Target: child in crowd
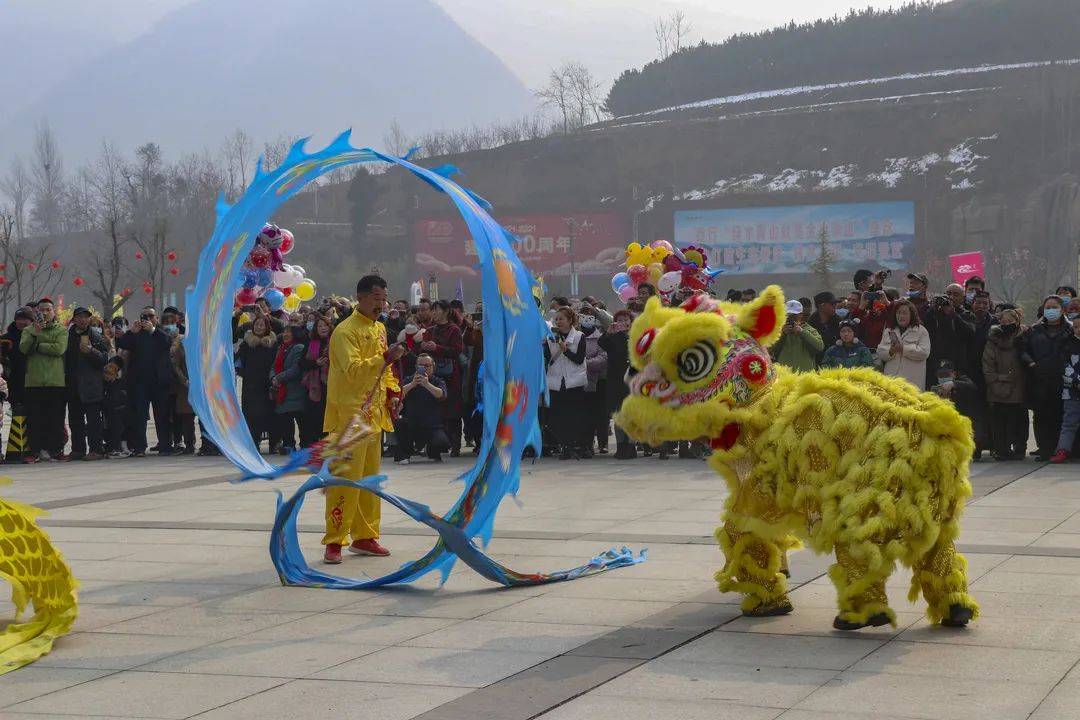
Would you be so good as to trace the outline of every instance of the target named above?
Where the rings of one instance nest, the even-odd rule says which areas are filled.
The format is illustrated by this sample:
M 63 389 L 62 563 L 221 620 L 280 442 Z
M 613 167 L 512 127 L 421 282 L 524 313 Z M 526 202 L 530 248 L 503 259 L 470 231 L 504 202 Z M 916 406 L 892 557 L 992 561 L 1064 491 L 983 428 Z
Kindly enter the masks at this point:
M 109 458 L 116 459 L 127 458 L 130 454 L 125 437 L 129 424 L 128 416 L 130 409 L 124 383 L 121 377 L 124 364 L 123 358 L 115 355 L 104 366 L 104 398 L 106 450 Z

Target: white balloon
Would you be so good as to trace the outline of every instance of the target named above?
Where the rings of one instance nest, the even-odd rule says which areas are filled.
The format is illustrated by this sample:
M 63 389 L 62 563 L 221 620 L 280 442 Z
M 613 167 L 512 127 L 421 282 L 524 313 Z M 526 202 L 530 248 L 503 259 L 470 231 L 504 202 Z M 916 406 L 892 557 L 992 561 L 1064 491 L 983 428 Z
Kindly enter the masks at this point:
M 671 292 L 680 284 L 682 275 L 681 272 L 673 271 L 662 275 L 657 284 L 657 288 L 660 292 L 665 293 Z
M 283 270 L 279 271 L 274 271 L 272 274 L 273 284 L 279 288 L 292 287 L 293 273 L 287 270 Z
M 290 269 L 297 271 L 302 275 L 306 275 L 306 270 L 300 266 L 296 265 L 286 265 L 285 268 Z
M 298 285 L 305 279 L 304 275 L 296 270 L 296 268 L 293 268 L 290 274 L 291 275 L 289 287 L 295 288 Z

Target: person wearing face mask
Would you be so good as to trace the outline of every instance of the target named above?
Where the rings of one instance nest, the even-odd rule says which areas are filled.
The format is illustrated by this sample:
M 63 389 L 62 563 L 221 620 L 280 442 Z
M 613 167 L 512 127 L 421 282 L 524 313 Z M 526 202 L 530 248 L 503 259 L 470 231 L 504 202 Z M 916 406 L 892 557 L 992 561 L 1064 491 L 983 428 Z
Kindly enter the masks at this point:
M 990 405 L 989 414 L 994 455 L 997 461 L 1020 460 L 1025 456 L 1029 433 L 1026 387 L 1027 381 L 1024 365 L 1021 361 L 1019 345 L 1021 336 L 1020 317 L 1014 308 L 1001 311 L 999 324 L 990 328 L 981 362 L 982 372 L 986 386 L 986 397 Z
M 982 451 L 993 448 L 989 409 L 987 398 L 987 387 L 982 368 L 982 360 L 988 340 L 990 328 L 998 322 L 990 312 L 991 304 L 989 293 L 977 289 L 971 302 L 968 318 L 974 328 L 974 336 L 968 351 L 968 374 L 979 390 L 979 395 L 984 405 L 978 415 L 981 423 L 974 427 L 977 450 L 976 457 L 981 457 Z
M 961 372 L 966 374 L 971 345 L 974 338 L 974 317 L 963 309 L 964 293 L 962 286 L 958 284 L 949 284 L 944 296 L 935 296 L 930 303 L 931 311 L 920 317 L 929 335 L 932 349 L 928 364 L 928 369 L 925 388 L 928 389 L 936 383 L 936 369 L 942 360 L 948 360 Z
M 964 292 L 964 308 L 969 311 L 973 311 L 973 304 L 977 294 L 981 292 L 985 293 L 985 281 L 979 276 L 975 275 L 966 279 L 963 286 Z
M 158 438 L 158 453 L 163 456 L 172 455 L 172 434 L 171 429 L 172 407 L 169 403 L 172 378 L 172 368 L 170 358 L 172 339 L 160 326 L 153 308 L 147 307 L 126 333 L 117 340 L 117 348 L 128 352 L 127 365 L 128 396 L 134 415 L 130 441 L 132 456 L 138 458 L 145 457 L 148 445 L 146 435 L 150 412 L 152 407 Z
M 1067 307 L 1071 301 L 1078 298 L 1076 289 L 1070 286 L 1059 286 L 1055 292 L 1062 300 L 1063 306 Z
M 583 334 L 575 328 L 577 318 L 572 308 L 563 306 L 557 310 L 551 334 L 543 345 L 550 402 L 547 420 L 555 440 L 561 451 L 560 460 L 579 459 L 582 455 L 581 441 L 586 423 L 585 389 L 588 381 L 585 361 L 586 345 Z
M 905 295 L 906 299 L 914 306 L 920 317 L 920 322 L 925 323 L 926 317 L 930 310 L 930 305 L 928 295 L 929 281 L 927 276 L 922 273 L 911 273 L 907 275 L 908 284 L 908 288 Z
M 1065 463 L 1072 454 L 1080 426 L 1080 317 L 1068 324 L 1072 332 L 1064 344 L 1062 350 L 1063 363 L 1062 386 L 1063 418 L 1056 451 L 1049 461 L 1056 464 Z
M 950 400 L 958 412 L 968 418 L 974 426 L 981 423 L 979 416 L 982 405 L 981 398 L 977 387 L 973 381 L 964 374 L 959 372 L 951 361 L 942 359 L 936 371 L 936 384 L 929 389 L 944 399 Z M 977 454 L 974 459 L 979 459 Z
M 594 439 L 600 454 L 607 454 L 610 429 L 610 415 L 607 408 L 606 380 L 608 357 L 600 342 L 603 336 L 598 320 L 593 315 L 581 315 L 579 325 L 586 347 L 585 360 L 587 375 L 585 399 L 587 417 L 580 447 L 584 458 L 592 458 Z
M 1043 300 L 1041 320 L 1024 333 L 1021 340 L 1021 358 L 1028 371 L 1029 398 L 1033 412 L 1033 421 L 1037 448 L 1035 455 L 1038 460 L 1047 461 L 1056 449 L 1062 423 L 1062 374 L 1061 359 L 1066 342 L 1072 334 L 1072 328 L 1065 320 L 1062 299 L 1056 295 L 1052 295 Z
M 195 427 L 195 412 L 189 401 L 189 382 L 184 344 L 184 337 L 177 328 L 170 351 L 170 357 L 173 374 L 172 396 L 174 404 L 173 423 L 174 436 L 176 440 L 173 453 L 190 455 L 195 453 L 196 438 Z M 172 335 L 172 328 L 167 326 L 164 331 Z
M 71 434 L 72 449 L 67 459 L 94 461 L 104 459 L 104 420 L 103 413 L 104 385 L 103 368 L 109 357 L 107 342 L 99 329 L 91 325 L 92 315 L 86 307 L 77 307 L 74 312 L 71 326 L 68 331 L 68 343 L 64 358 L 65 372 L 67 380 L 67 411 Z

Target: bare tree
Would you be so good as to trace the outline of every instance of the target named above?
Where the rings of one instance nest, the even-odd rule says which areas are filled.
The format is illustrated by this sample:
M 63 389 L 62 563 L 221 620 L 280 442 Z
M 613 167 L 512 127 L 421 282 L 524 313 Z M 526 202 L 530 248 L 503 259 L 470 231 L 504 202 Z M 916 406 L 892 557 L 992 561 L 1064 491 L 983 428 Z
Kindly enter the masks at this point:
M 93 167 L 86 170 L 93 193 L 94 221 L 105 242 L 96 246 L 89 255 L 87 264 L 91 282 L 90 293 L 98 302 L 103 318 L 111 318 L 129 299 L 131 295 L 121 292 L 123 278 L 131 272 L 127 264 L 129 239 L 125 234 L 129 218 L 129 209 L 125 202 L 125 162 L 114 147 L 107 143 L 103 143 L 100 155 Z
M 13 236 L 16 241 L 22 241 L 26 238 L 27 214 L 27 207 L 33 191 L 32 181 L 21 159 L 17 157 L 12 161 L 9 173 L 0 182 L 0 189 L 9 198 L 11 205 L 10 211 L 13 222 Z
M 263 146 L 262 163 L 262 167 L 264 171 L 268 172 L 275 169 L 283 163 L 293 145 L 300 139 L 298 135 L 282 134 L 272 141 L 265 142 Z
M 254 166 L 254 143 L 248 134 L 242 129 L 238 129 L 226 138 L 223 148 L 223 153 L 227 178 L 226 194 L 231 198 L 239 196 L 247 186 L 247 179 Z
M 585 65 L 578 62 L 571 62 L 551 71 L 547 85 L 535 92 L 543 105 L 554 109 L 561 120 L 562 132 L 569 133 L 601 118 L 601 103 L 597 96 L 600 84 Z
M 31 212 L 31 219 L 35 228 L 45 234 L 56 234 L 61 228 L 64 175 L 63 164 L 57 140 L 49 124 L 43 121 L 37 125 L 33 147 L 33 157 L 30 172 L 32 183 L 33 206 Z
M 396 118 L 394 118 L 390 126 L 383 136 L 382 140 L 385 151 L 391 155 L 401 157 L 407 154 L 408 152 L 415 144 L 412 139 L 408 137 Z
M 662 17 L 657 19 L 654 25 L 654 32 L 658 47 L 659 59 L 664 60 L 680 51 L 687 45 L 686 41 L 692 30 L 692 24 L 681 9 L 677 9 L 668 17 Z

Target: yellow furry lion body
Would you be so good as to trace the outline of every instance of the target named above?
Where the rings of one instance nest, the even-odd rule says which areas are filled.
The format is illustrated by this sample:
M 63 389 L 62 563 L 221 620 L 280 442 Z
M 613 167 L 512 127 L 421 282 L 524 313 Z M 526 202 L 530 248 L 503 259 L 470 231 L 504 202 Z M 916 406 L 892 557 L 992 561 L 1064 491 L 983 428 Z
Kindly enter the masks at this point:
M 717 538 L 727 561 L 716 577 L 721 590 L 742 592 L 747 614 L 774 614 L 792 609 L 786 594 L 786 552 L 803 542 L 817 552 L 837 554 L 829 575 L 838 589 L 839 621 L 859 626 L 896 621 L 885 594 L 885 582 L 898 562 L 914 570 L 909 599 L 925 596 L 931 621 L 946 620 L 961 607 L 973 619 L 978 607 L 967 592 L 965 560 L 953 549 L 965 500 L 972 492 L 966 476 L 973 448 L 970 424 L 946 400 L 870 369 L 840 369 L 801 374 L 772 366 L 763 348 L 775 340 L 783 321 L 783 295 L 774 286 L 749 306 L 710 303 L 687 310 L 650 304 L 631 330 L 631 360 L 638 371 L 617 420 L 630 436 L 647 440 L 708 439 L 715 448 L 709 464 L 726 479 L 730 492 Z

